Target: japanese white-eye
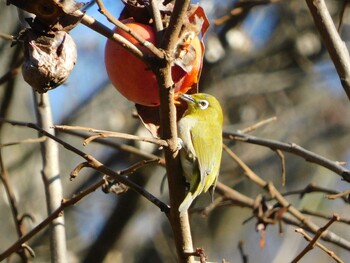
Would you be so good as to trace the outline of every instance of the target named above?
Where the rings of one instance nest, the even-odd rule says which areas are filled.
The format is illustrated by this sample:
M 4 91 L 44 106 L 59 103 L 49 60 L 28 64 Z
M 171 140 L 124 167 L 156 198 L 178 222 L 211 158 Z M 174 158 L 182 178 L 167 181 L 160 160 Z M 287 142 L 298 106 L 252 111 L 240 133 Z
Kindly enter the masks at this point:
M 208 94 L 203 93 L 191 94 L 193 95 L 183 94 L 178 97 L 187 103 L 188 107 L 183 116 L 178 122 L 178 134 L 180 145 L 180 157 L 183 173 L 190 185 L 189 190 L 184 200 L 179 207 L 179 213 L 188 210 L 194 199 L 203 192 L 207 192 L 212 186 L 215 187 L 219 171 L 222 153 L 222 135 L 223 115 L 221 107 L 216 98 Z

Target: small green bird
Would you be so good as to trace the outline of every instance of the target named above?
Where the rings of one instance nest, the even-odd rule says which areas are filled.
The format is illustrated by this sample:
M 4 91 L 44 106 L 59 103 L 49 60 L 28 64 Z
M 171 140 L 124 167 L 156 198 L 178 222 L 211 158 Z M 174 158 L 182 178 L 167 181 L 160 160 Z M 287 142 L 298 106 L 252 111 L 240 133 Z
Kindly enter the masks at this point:
M 188 107 L 182 118 L 178 122 L 178 132 L 180 148 L 180 158 L 184 175 L 190 184 L 189 191 L 184 200 L 179 207 L 179 213 L 188 210 L 194 199 L 203 192 L 207 192 L 211 186 L 215 187 L 218 177 L 222 153 L 222 135 L 223 115 L 221 107 L 216 98 L 208 94 L 202 93 L 192 94 L 194 95 L 183 94 L 178 97 L 187 103 Z

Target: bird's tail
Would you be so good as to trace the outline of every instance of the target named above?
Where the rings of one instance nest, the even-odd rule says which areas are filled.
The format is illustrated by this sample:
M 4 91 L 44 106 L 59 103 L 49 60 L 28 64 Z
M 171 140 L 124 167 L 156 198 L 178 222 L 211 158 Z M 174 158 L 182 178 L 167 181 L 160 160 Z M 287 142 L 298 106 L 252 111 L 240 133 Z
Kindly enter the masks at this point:
M 201 183 L 197 182 L 192 182 L 192 184 L 190 188 L 190 190 L 187 194 L 185 198 L 179 207 L 179 211 L 180 213 L 189 209 L 191 205 L 194 200 L 203 190 L 203 186 Z
M 179 209 L 178 209 L 180 213 L 181 213 L 188 210 L 192 203 L 195 197 L 194 197 L 192 192 L 189 191 L 185 198 L 179 207 Z

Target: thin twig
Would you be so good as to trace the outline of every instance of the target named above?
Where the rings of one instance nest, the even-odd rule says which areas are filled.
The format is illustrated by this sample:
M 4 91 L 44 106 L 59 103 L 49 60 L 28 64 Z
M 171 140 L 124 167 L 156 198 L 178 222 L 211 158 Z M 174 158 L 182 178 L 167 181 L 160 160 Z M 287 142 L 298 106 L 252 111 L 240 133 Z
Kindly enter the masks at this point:
M 262 126 L 263 126 L 277 120 L 277 117 L 275 116 L 270 118 L 269 118 L 261 121 L 257 123 L 242 130 L 240 130 L 238 131 L 244 134 L 247 133 L 254 131 Z
M 237 132 L 224 132 L 223 134 L 224 138 L 230 139 L 263 146 L 267 147 L 275 151 L 278 149 L 282 151 L 291 153 L 301 157 L 305 159 L 306 161 L 320 165 L 334 172 L 339 175 L 348 182 L 350 182 L 350 171 L 344 167 L 340 165 L 337 161 L 332 161 L 322 156 L 308 150 L 294 143 L 286 143 L 274 140 L 265 139 Z
M 102 0 L 95 0 L 95 1 L 99 8 L 99 12 L 106 17 L 108 21 L 109 21 L 124 31 L 129 34 L 139 42 L 139 44 L 143 46 L 153 53 L 156 57 L 160 58 L 164 58 L 164 56 L 163 52 L 156 47 L 150 42 L 146 40 L 139 35 L 113 16 L 107 9 L 104 5 Z
M 250 10 L 256 6 L 265 5 L 272 3 L 279 2 L 279 0 L 250 0 L 248 1 L 244 0 L 240 0 L 235 2 L 235 5 L 233 9 L 229 11 L 229 13 L 219 18 L 218 18 L 214 21 L 215 25 L 222 25 L 227 23 L 231 20 L 234 19 L 238 21 L 243 21 L 246 16 L 249 12 Z
M 10 74 L 9 75 L 5 77 L 2 81 L 6 80 L 7 81 L 3 91 L 1 91 L 2 95 L 1 94 L 2 97 L 0 103 L 0 118 L 5 118 L 8 114 L 10 110 L 10 106 L 12 105 L 12 101 L 14 97 L 15 92 L 18 85 L 15 85 L 15 80 L 14 75 Z M 23 50 L 21 46 L 22 45 L 16 45 L 14 49 L 14 51 L 8 65 L 8 68 L 12 68 L 14 65 L 16 68 L 17 62 L 18 64 L 21 59 L 23 60 L 23 54 L 22 56 Z M 0 122 L 0 131 L 2 126 Z
M 128 168 L 124 170 L 117 172 L 121 175 L 129 175 L 133 173 L 139 169 L 143 167 L 151 164 L 158 163 L 159 165 L 160 159 L 161 158 L 157 158 L 155 159 L 147 160 L 143 160 L 136 163 L 132 165 Z M 81 170 L 85 168 L 94 168 L 88 162 L 84 162 L 79 164 L 72 170 L 70 177 L 71 180 L 77 177 Z
M 35 253 L 33 249 L 28 245 L 26 244 L 22 244 L 22 248 L 26 251 L 28 251 L 28 252 L 31 256 L 32 257 L 34 258 L 35 257 Z
M 2 148 L 10 146 L 25 144 L 40 143 L 46 140 L 46 137 L 44 136 L 37 138 L 30 138 L 15 142 L 12 142 L 0 144 L 0 148 Z
M 0 255 L 0 261 L 7 257 L 12 253 L 18 250 L 18 248 L 22 246 L 24 242 L 28 241 L 31 238 L 48 225 L 54 220 L 58 217 L 62 216 L 62 211 L 68 207 L 74 205 L 84 197 L 93 192 L 105 183 L 104 178 L 98 182 L 85 190 L 74 196 L 71 199 L 67 200 L 64 199 L 59 207 L 42 222 L 36 227 L 20 239 L 8 249 Z M 118 171 L 118 174 L 125 175 L 133 173 L 137 170 L 145 166 L 159 161 L 159 159 L 153 159 L 155 160 L 142 161 L 135 164 L 131 166 L 126 169 Z M 80 168 L 87 167 L 86 163 Z
M 159 32 L 160 33 L 163 29 L 163 25 L 160 10 L 159 10 L 155 0 L 151 0 L 150 3 L 150 8 L 154 22 L 154 26 L 157 38 L 157 41 L 158 45 L 161 41 Z
M 7 34 L 0 32 L 0 38 L 11 41 L 15 40 L 15 37 L 12 35 Z
M 147 166 L 151 164 L 157 163 L 158 165 L 160 162 L 160 158 L 154 158 L 156 159 L 147 160 L 143 160 L 136 163 L 132 165 L 127 169 L 124 170 L 119 173 L 122 175 L 133 174 L 135 172 L 139 169 L 145 166 Z
M 104 180 L 100 180 L 99 182 L 91 186 L 85 190 L 74 196 L 71 199 L 67 200 L 63 200 L 60 206 L 54 211 L 45 219 L 39 224 L 29 232 L 18 240 L 15 243 L 2 253 L 0 255 L 0 261 L 1 261 L 8 257 L 13 253 L 19 250 L 25 242 L 26 242 L 34 236 L 39 232 L 50 224 L 53 220 L 62 215 L 62 211 L 68 207 L 73 205 L 92 192 L 93 192 L 97 189 L 104 184 Z
M 125 133 L 107 131 L 105 130 L 100 130 L 86 127 L 76 126 L 56 125 L 52 126 L 56 129 L 61 130 L 77 130 L 86 131 L 98 134 L 94 136 L 91 136 L 88 138 L 84 140 L 84 145 L 86 145 L 94 140 L 98 139 L 99 138 L 108 138 L 110 137 L 128 139 L 152 143 L 160 146 L 167 147 L 168 145 L 166 141 L 164 140 L 157 139 L 138 136 Z
M 304 214 L 305 214 L 321 218 L 329 220 L 333 219 L 331 218 L 333 217 L 319 212 L 308 210 L 310 209 L 303 209 L 300 211 Z M 339 217 L 337 221 L 338 222 L 342 223 L 347 224 L 349 225 L 350 223 L 350 219 L 346 219 Z
M 13 218 L 15 222 L 16 229 L 18 237 L 22 237 L 23 233 L 19 224 L 19 214 L 16 200 L 14 192 L 9 180 L 7 169 L 5 167 L 2 156 L 2 151 L 0 151 L 0 157 L 1 173 L 1 177 L 0 178 L 4 186 L 9 202 Z
M 321 36 L 336 69 L 340 79 L 340 81 L 347 96 L 350 101 L 350 59 L 349 52 L 345 44 L 340 37 L 336 27 L 327 8 L 326 4 L 324 0 L 320 0 L 316 1 L 312 0 L 305 0 L 313 17 L 316 26 Z
M 340 11 L 339 14 L 339 22 L 337 28 L 338 33 L 340 34 L 341 29 L 343 22 L 344 17 L 346 9 L 347 9 L 348 1 L 344 1 Z
M 292 263 L 297 263 L 303 257 L 311 250 L 312 250 L 315 246 L 316 245 L 324 251 L 332 258 L 337 262 L 339 263 L 343 263 L 343 261 L 332 251 L 331 251 L 324 246 L 319 243 L 318 240 L 321 236 L 331 225 L 333 223 L 338 220 L 339 217 L 337 215 L 333 215 L 333 216 L 329 222 L 324 226 L 319 229 L 314 237 L 315 238 L 312 238 L 305 233 L 302 229 L 296 229 L 295 231 L 302 234 L 303 235 L 305 239 L 309 241 L 308 245 L 296 256 L 294 260 L 292 260 Z
M 142 50 L 138 48 L 133 44 L 125 38 L 120 35 L 115 33 L 114 31 L 95 19 L 95 18 L 89 15 L 78 9 L 69 15 L 73 16 L 80 19 L 80 23 L 88 27 L 98 33 L 117 43 L 126 49 L 139 58 L 147 63 L 148 62 L 149 54 L 148 50 Z M 127 29 L 128 33 L 131 33 L 135 37 L 140 39 L 140 43 L 146 47 L 150 46 L 150 48 L 154 53 L 154 57 L 161 59 L 164 59 L 164 55 L 161 51 L 156 48 L 151 48 L 154 47 L 151 43 L 140 38 L 133 33 L 129 32 L 132 30 Z M 17 7 L 22 8 L 28 11 L 32 11 L 32 12 L 37 10 L 37 8 L 31 4 L 25 4 L 20 2 L 22 1 L 17 1 L 17 3 L 11 3 L 16 5 Z M 30 6 L 29 10 L 25 9 Z M 20 5 L 17 4 L 20 3 Z
M 256 209 L 255 200 L 250 197 L 246 196 L 218 181 L 216 187 L 216 192 L 223 197 L 221 204 L 218 204 L 218 206 L 229 205 L 233 205 L 245 208 L 252 209 L 250 210 Z M 296 221 L 296 219 L 287 213 L 283 213 L 282 218 L 283 222 L 287 224 L 299 227 L 303 227 L 308 231 L 312 233 L 316 234 L 318 229 L 311 229 L 305 226 L 300 220 Z M 334 235 L 332 239 L 324 238 L 323 239 L 336 245 L 341 245 L 339 241 Z M 331 217 L 324 216 L 311 212 L 309 212 L 303 209 L 300 212 L 321 217 L 330 220 Z M 338 222 L 349 223 L 349 220 L 342 219 L 340 218 Z M 244 221 L 243 224 L 249 221 L 255 217 L 254 214 L 253 216 Z M 202 208 L 203 209 L 195 209 L 192 211 L 200 212 L 206 210 Z M 350 248 L 342 245 L 341 246 L 348 249 Z M 334 234 L 329 233 L 331 237 Z M 268 199 L 265 200 L 268 201 Z
M 159 156 L 143 151 L 133 146 L 124 144 L 120 144 L 113 141 L 109 141 L 101 139 L 97 139 L 92 142 L 98 143 L 102 145 L 108 146 L 125 152 L 136 155 L 137 156 L 148 159 L 154 159 L 159 158 Z M 89 136 L 86 134 L 71 130 L 60 130 L 58 131 L 62 132 L 75 136 L 82 138 L 85 138 Z M 159 162 L 160 165 L 165 166 L 165 161 L 162 157 Z
M 242 259 L 242 263 L 248 263 L 248 255 L 244 252 L 244 248 L 243 247 L 244 243 L 241 239 L 238 244 L 238 248 Z
M 87 162 L 83 162 L 79 164 L 71 171 L 70 176 L 70 181 L 71 181 L 77 177 L 82 169 L 85 168 L 91 168 L 91 165 Z
M 42 129 L 35 124 L 17 121 L 8 120 L 0 118 L 0 122 L 7 123 L 11 124 L 11 125 L 28 127 L 34 129 L 38 131 L 42 134 L 57 142 L 69 151 L 73 152 L 88 161 L 92 168 L 115 179 L 120 182 L 126 185 L 136 192 L 140 194 L 157 206 L 159 207 L 162 212 L 168 213 L 170 207 L 164 203 L 151 194 L 141 187 L 132 181 L 123 176 L 107 167 L 100 162 L 92 156 L 87 154 L 53 135 Z
M 228 153 L 231 158 L 244 170 L 246 176 L 251 180 L 262 188 L 270 194 L 272 198 L 276 199 L 282 207 L 288 208 L 288 212 L 291 214 L 310 230 L 313 232 L 317 232 L 319 228 L 317 225 L 303 215 L 299 210 L 292 206 L 274 186 L 271 182 L 266 182 L 251 170 L 244 162 L 225 145 L 223 145 L 224 150 Z M 328 232 L 330 231 L 325 231 L 321 236 L 323 240 L 329 241 L 335 243 L 344 248 L 350 249 L 350 242 L 333 233 Z
M 334 190 L 322 187 L 320 187 L 312 183 L 309 183 L 305 188 L 298 190 L 289 191 L 281 194 L 284 196 L 294 195 L 296 194 L 300 195 L 300 199 L 301 198 L 306 194 L 309 193 L 318 192 L 325 193 L 329 195 L 335 195 L 340 193 Z M 346 203 L 350 203 L 349 202 L 344 196 L 341 196 L 342 200 Z
M 6 82 L 10 79 L 13 79 L 21 70 L 21 66 L 24 60 L 24 57 L 22 56 L 19 57 L 17 61 L 4 75 L 0 77 L 0 85 L 1 85 Z
M 282 170 L 281 168 L 282 176 L 282 186 L 285 186 L 286 180 L 286 166 L 285 157 L 282 151 L 278 149 L 277 148 L 276 152 L 279 157 L 281 161 L 281 166 Z
M 20 238 L 24 235 L 23 228 L 23 221 L 20 215 L 15 196 L 14 191 L 10 182 L 7 170 L 3 161 L 1 148 L 0 151 L 0 163 L 1 169 L 0 173 L 0 178 L 4 186 L 7 197 L 8 198 L 12 214 L 12 215 L 15 225 L 18 238 Z M 24 250 L 19 250 L 17 251 L 16 251 L 21 258 L 23 262 L 28 262 L 28 258 Z
M 331 199 L 341 198 L 347 196 L 349 196 L 350 194 L 350 190 L 348 190 L 340 193 L 327 195 L 326 198 Z
M 209 205 L 203 208 L 200 207 L 192 209 L 190 211 L 191 214 L 199 212 L 202 217 L 208 217 L 209 214 L 216 208 L 222 205 L 227 199 L 223 196 L 218 196 L 220 197 L 215 198 Z
M 260 187 L 265 188 L 267 187 L 268 183 L 266 182 L 254 173 L 245 163 L 224 144 L 223 143 L 223 148 L 228 154 L 244 171 L 246 176 L 251 180 L 260 186 Z
M 255 200 L 249 197 L 248 197 L 237 191 L 218 181 L 216 185 L 215 190 L 218 194 L 222 195 L 226 199 L 227 199 L 231 200 L 233 204 L 243 207 L 255 208 L 254 207 Z
M 138 48 L 129 41 L 120 35 L 115 33 L 115 32 L 104 25 L 103 24 L 87 14 L 84 14 L 81 20 L 81 23 L 86 26 L 113 41 L 125 48 L 134 55 L 144 61 L 147 62 L 146 55 L 143 51 Z M 79 12 L 82 14 L 80 10 Z

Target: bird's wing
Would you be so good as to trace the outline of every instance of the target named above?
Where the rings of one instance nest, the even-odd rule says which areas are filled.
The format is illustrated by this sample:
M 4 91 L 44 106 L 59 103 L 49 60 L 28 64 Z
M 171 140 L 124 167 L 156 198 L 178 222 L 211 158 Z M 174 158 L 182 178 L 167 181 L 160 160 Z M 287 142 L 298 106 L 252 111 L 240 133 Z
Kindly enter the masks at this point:
M 195 198 L 203 192 L 206 192 L 216 181 L 220 164 L 222 149 L 222 131 L 220 125 L 214 122 L 208 125 L 207 121 L 202 124 L 196 125 L 183 125 L 180 120 L 179 130 L 183 141 L 184 147 L 183 151 L 186 161 L 182 160 L 183 164 L 192 165 L 192 172 L 186 176 L 190 183 L 190 188 L 184 200 L 179 207 L 180 212 L 188 210 L 188 209 Z M 210 136 L 205 136 L 206 134 L 210 134 Z
M 191 129 L 195 126 L 196 120 L 190 117 L 183 117 L 178 123 L 178 129 L 179 135 L 183 142 L 183 146 L 185 151 L 188 156 L 189 159 L 193 159 L 193 161 L 196 157 L 196 153 L 192 143 L 192 138 Z
M 219 170 L 222 151 L 222 132 L 220 126 L 214 122 L 209 125 L 206 122 L 206 125 L 198 125 L 192 128 L 191 132 L 193 147 L 196 153 L 197 157 L 201 184 L 205 192 L 215 183 Z M 210 136 L 203 136 L 203 134 L 210 134 Z M 199 134 L 195 138 L 195 134 Z

